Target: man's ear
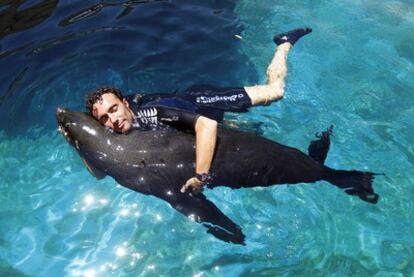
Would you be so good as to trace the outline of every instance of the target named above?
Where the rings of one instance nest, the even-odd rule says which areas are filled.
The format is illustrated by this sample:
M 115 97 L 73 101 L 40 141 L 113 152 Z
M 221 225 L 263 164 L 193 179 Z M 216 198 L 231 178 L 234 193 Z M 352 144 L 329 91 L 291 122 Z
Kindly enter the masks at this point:
M 92 112 L 91 110 L 92 118 L 93 116 L 96 120 L 97 118 L 97 109 L 95 105 L 92 106 Z
M 123 102 L 126 107 L 129 108 L 129 104 L 127 100 L 125 99 L 127 98 L 123 98 L 122 102 Z

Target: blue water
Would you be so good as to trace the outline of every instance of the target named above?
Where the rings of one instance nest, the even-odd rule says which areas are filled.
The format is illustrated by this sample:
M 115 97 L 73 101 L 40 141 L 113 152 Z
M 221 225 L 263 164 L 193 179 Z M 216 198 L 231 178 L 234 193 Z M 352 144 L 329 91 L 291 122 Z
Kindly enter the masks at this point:
M 99 2 L 79 1 L 26 1 L 19 4 L 0 4 L 0 157 L 0 276 L 292 276 L 414 276 L 414 147 L 414 114 L 414 2 L 385 0 L 313 1 L 197 1 Z M 259 133 L 274 140 L 305 150 L 314 133 L 334 124 L 335 128 L 327 164 L 337 168 L 352 168 L 386 173 L 375 180 L 375 189 L 382 197 L 377 205 L 370 205 L 323 182 L 317 184 L 234 190 L 219 188 L 207 191 L 205 195 L 244 230 L 247 246 L 227 244 L 206 233 L 204 228 L 182 216 L 160 200 L 124 189 L 109 177 L 99 182 L 89 175 L 78 156 L 58 133 L 54 115 L 57 105 L 82 110 L 85 93 L 98 86 L 108 84 L 118 86 L 125 92 L 169 92 L 197 83 L 220 85 L 250 85 L 266 81 L 265 69 L 274 51 L 273 34 L 300 26 L 311 26 L 315 32 L 298 42 L 290 53 L 285 100 L 266 107 L 258 107 L 245 114 L 230 114 L 225 117 L 228 124 Z

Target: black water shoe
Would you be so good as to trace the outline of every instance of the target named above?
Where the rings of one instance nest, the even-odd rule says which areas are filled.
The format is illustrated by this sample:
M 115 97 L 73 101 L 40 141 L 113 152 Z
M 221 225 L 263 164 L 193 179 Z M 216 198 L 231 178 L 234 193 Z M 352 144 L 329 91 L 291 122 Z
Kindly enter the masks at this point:
M 303 36 L 308 34 L 313 31 L 312 30 L 311 28 L 302 28 L 298 29 L 295 29 L 284 33 L 278 34 L 274 36 L 273 41 L 278 45 L 280 45 L 286 42 L 290 42 L 293 46 L 299 38 L 300 39 Z

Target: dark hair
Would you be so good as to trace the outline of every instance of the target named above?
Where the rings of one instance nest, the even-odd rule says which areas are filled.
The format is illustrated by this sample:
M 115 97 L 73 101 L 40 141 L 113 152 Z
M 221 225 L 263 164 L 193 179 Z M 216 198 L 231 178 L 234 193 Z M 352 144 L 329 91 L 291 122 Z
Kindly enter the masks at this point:
M 121 100 L 124 98 L 121 91 L 118 89 L 113 87 L 105 86 L 92 91 L 86 96 L 85 101 L 85 106 L 88 112 L 88 113 L 92 115 L 93 107 L 93 106 L 97 101 L 102 100 L 102 95 L 107 93 L 111 93 Z

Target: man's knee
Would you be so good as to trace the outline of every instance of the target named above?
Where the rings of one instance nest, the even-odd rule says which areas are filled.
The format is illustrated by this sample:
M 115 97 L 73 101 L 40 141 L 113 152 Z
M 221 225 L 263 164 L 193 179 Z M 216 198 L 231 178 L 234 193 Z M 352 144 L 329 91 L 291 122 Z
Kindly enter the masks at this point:
M 250 87 L 245 87 L 246 92 L 248 96 L 249 96 L 253 106 L 258 105 L 264 105 L 269 104 L 272 102 L 282 99 L 284 95 L 284 84 L 281 82 L 276 82 L 271 84 L 265 85 L 261 85 Z

